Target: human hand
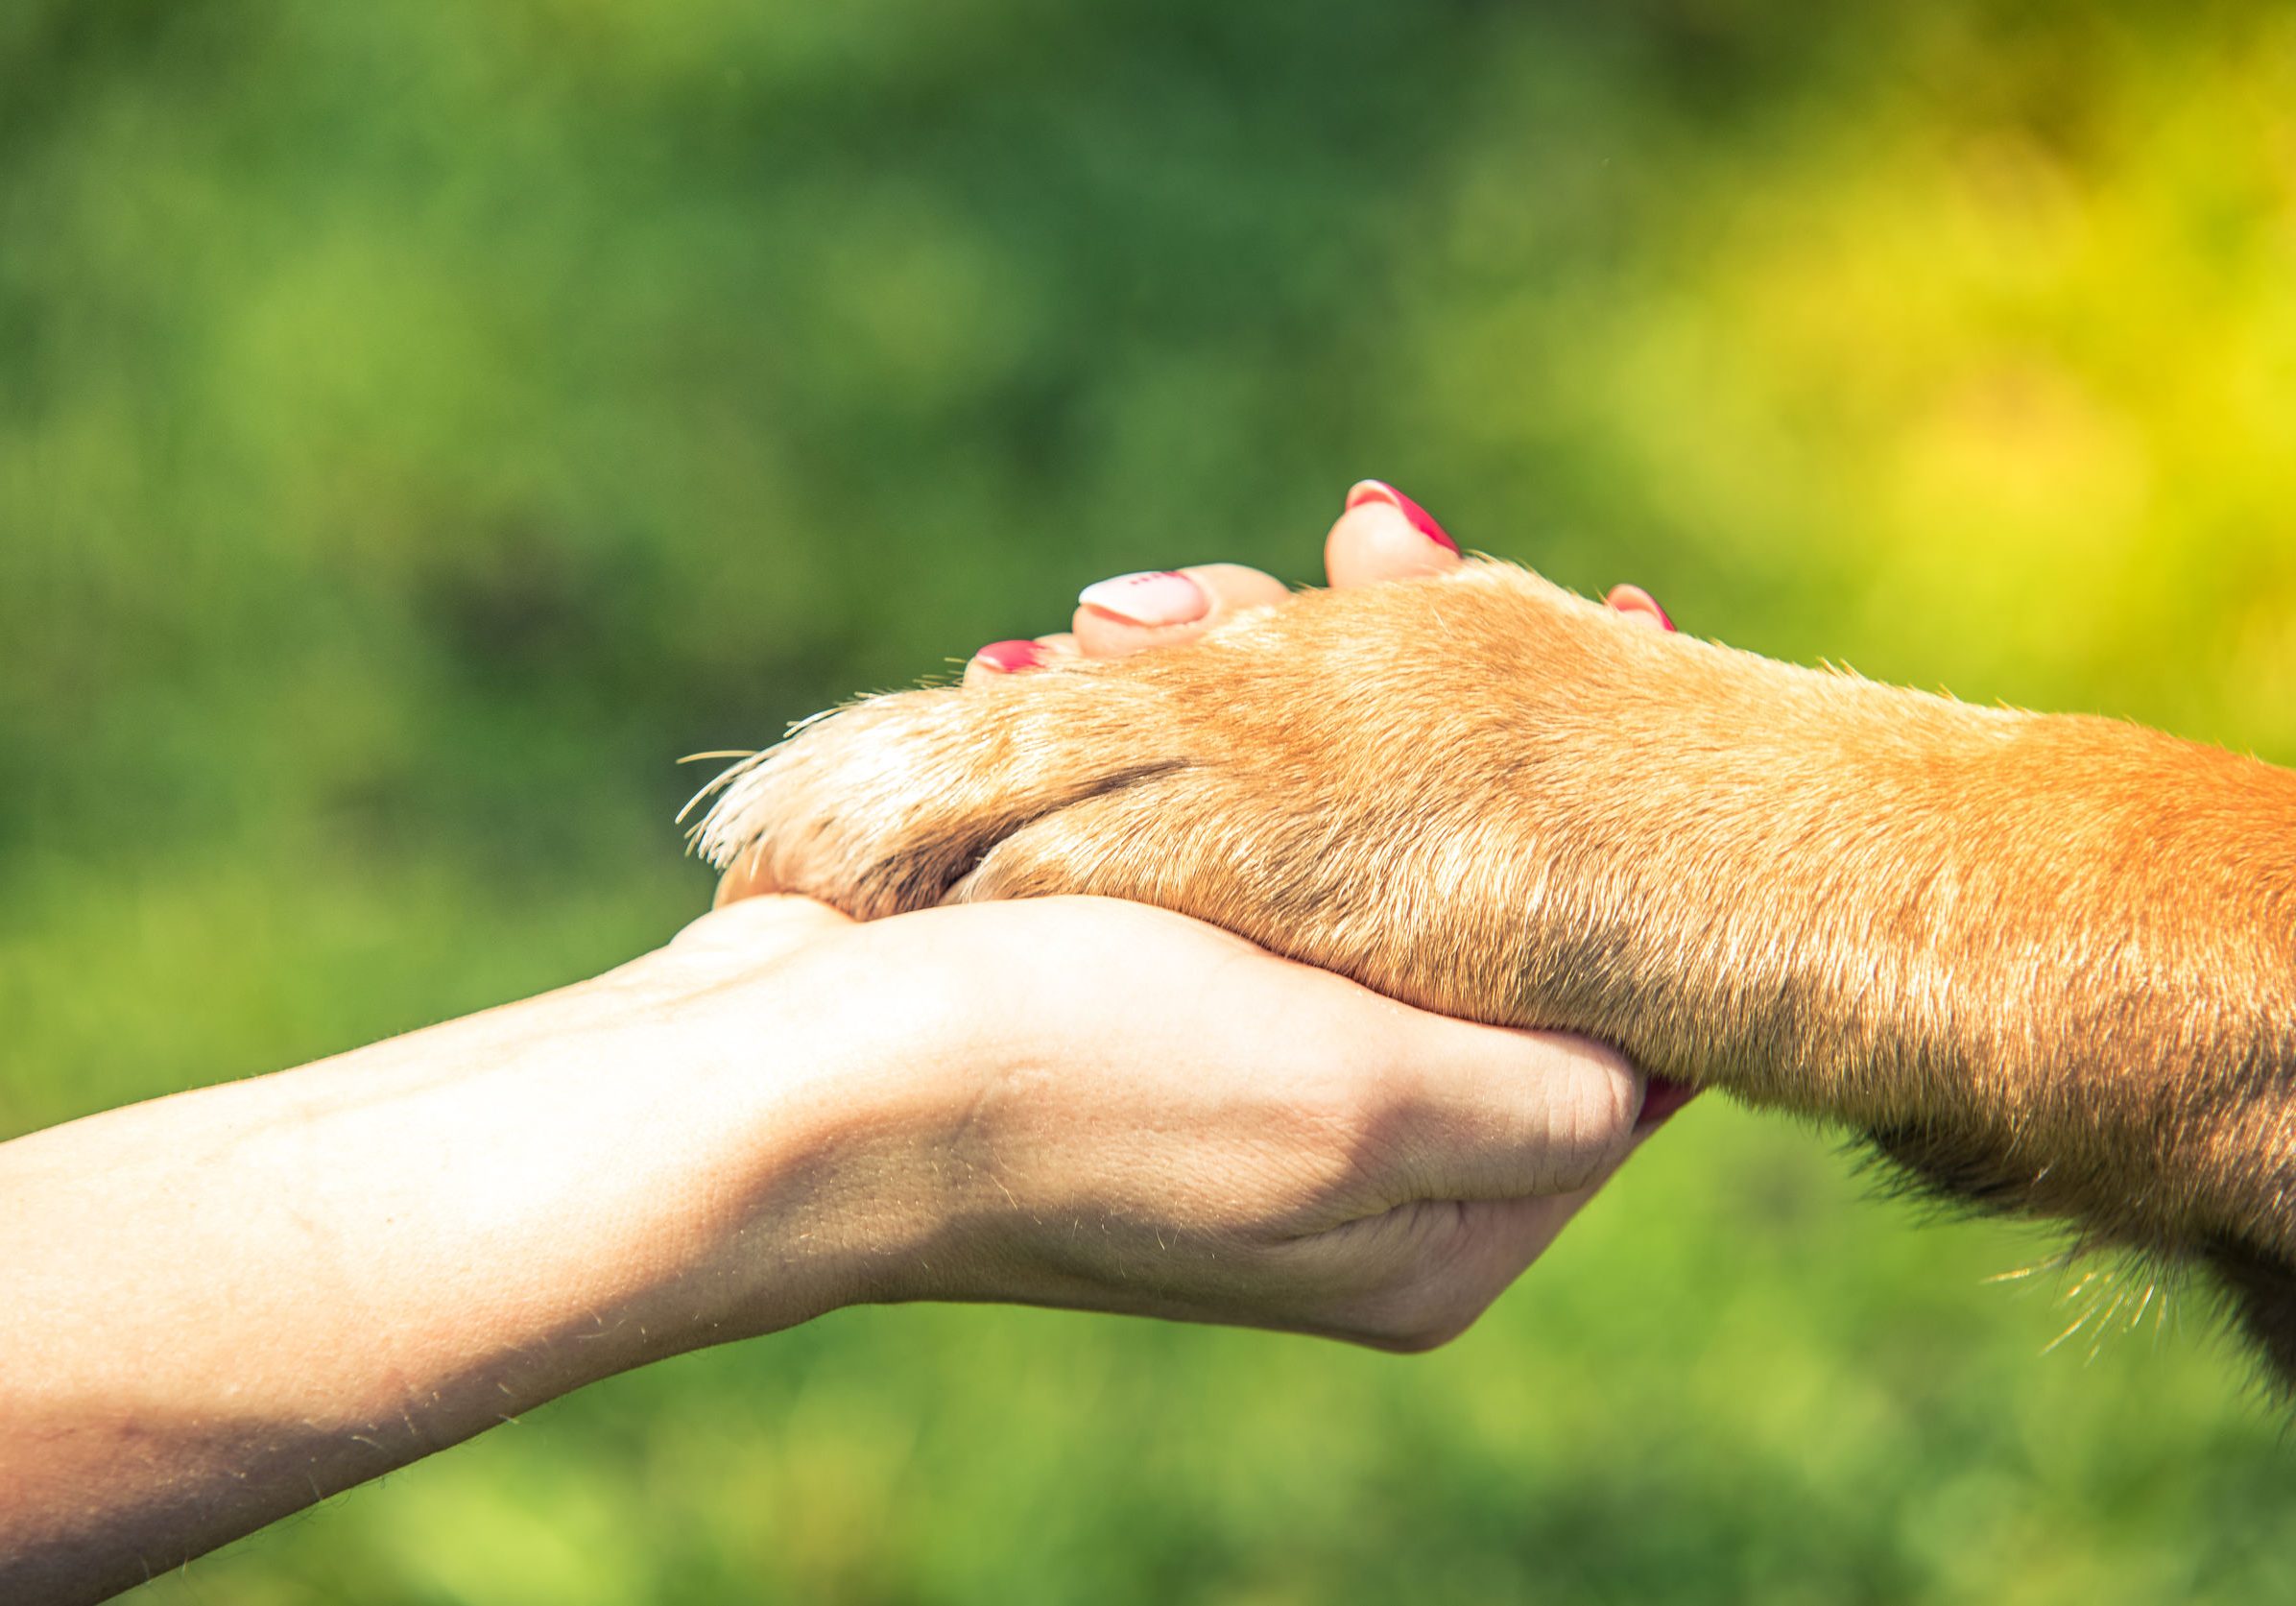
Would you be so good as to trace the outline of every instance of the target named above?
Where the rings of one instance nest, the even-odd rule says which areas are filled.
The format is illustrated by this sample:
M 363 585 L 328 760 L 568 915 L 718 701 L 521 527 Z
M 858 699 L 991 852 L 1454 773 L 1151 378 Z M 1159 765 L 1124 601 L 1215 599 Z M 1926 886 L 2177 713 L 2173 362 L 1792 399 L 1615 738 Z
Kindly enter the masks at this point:
M 760 1212 L 738 1222 L 716 1264 L 729 1294 L 710 1313 L 726 1338 L 776 1329 L 843 1304 L 934 1299 L 1029 1303 L 1308 1331 L 1402 1351 L 1425 1348 L 1458 1333 L 1540 1254 L 1644 1135 L 1641 1080 L 1617 1053 L 1583 1040 L 1478 1025 L 1415 1010 L 1186 918 L 1112 899 L 1060 899 L 941 909 L 860 923 L 808 899 L 764 896 L 719 909 L 613 980 L 640 988 L 685 1023 L 683 1058 L 806 1067 L 794 1081 L 760 1067 L 775 1139 L 763 1146 L 763 1171 L 789 1178 L 792 1134 L 806 1156 L 801 1190 L 759 1179 Z M 760 1022 L 770 1023 L 776 1052 L 759 1056 Z
M 888 973 L 881 949 L 902 953 L 890 973 L 909 979 L 964 970 L 950 1017 L 909 1035 L 954 1077 L 945 1088 L 966 1121 L 890 1152 L 928 1160 L 932 1187 L 892 1184 L 896 1163 L 857 1192 L 935 1202 L 897 1222 L 864 1210 L 869 1234 L 923 1248 L 879 1258 L 861 1297 L 1010 1299 L 1306 1330 L 1395 1347 L 1420 1347 L 1455 1333 L 1531 1263 L 1636 1142 L 1687 1096 L 1670 1083 L 1642 1091 L 1617 1056 L 1583 1040 L 1501 1032 L 1415 1011 L 1181 919 L 1093 899 L 934 911 L 862 927 L 807 899 L 756 899 L 739 865 L 719 887 L 720 910 L 682 939 L 737 969 L 765 948 L 792 956 L 821 946 L 845 978 Z M 1072 657 L 1110 658 L 1184 643 L 1229 618 L 1289 594 L 1272 575 L 1226 564 L 1124 577 L 1087 588 L 1068 634 L 992 644 L 967 665 L 968 686 Z M 1457 547 L 1424 512 L 1384 484 L 1357 486 L 1327 540 L 1327 570 L 1341 587 L 1442 572 L 1461 563 Z M 1611 605 L 1638 619 L 1672 628 L 1645 592 L 1622 586 Z
M 1618 1055 L 1590 1043 L 1428 1016 L 1184 918 L 1136 903 L 1071 899 L 935 910 L 862 924 L 804 899 L 759 897 L 710 913 L 656 951 L 601 977 L 304 1067 L 114 1111 L 0 1145 L 0 1224 L 17 1248 L 0 1276 L 0 1592 L 8 1599 L 89 1600 L 610 1374 L 863 1302 L 998 1299 L 1295 1330 L 1407 1351 L 1456 1333 L 1540 1252 L 1635 1142 L 1640 1083 Z

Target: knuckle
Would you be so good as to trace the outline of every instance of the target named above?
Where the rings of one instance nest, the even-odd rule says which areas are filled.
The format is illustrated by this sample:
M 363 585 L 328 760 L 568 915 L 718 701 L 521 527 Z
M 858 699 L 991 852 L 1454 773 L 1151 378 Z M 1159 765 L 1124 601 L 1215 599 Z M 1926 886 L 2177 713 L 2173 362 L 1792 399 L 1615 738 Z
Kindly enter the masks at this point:
M 1609 1064 L 1592 1066 L 1567 1080 L 1549 1101 L 1546 1110 L 1548 1175 L 1543 1179 L 1549 1191 L 1572 1191 L 1590 1185 L 1606 1173 L 1630 1140 L 1641 1099 L 1641 1080 L 1625 1059 L 1610 1048 L 1591 1045 L 1581 1052 L 1598 1052 Z

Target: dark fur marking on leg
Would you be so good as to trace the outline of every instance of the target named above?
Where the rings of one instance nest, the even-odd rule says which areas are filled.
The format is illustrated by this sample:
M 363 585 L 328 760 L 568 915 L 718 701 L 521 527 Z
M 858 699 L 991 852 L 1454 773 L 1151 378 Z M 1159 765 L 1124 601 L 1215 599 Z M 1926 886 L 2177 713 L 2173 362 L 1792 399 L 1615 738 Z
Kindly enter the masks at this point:
M 1194 759 L 1180 758 L 1145 762 L 1100 775 L 1029 810 L 947 829 L 917 833 L 897 851 L 873 862 L 862 879 L 868 887 L 884 892 L 897 909 L 916 909 L 938 905 L 1002 840 L 1062 810 L 1192 767 Z
M 2016 1214 L 2030 1207 L 2039 1179 L 2015 1167 L 2000 1156 L 1973 1149 L 1966 1136 L 1917 1126 L 1868 1130 L 1863 1136 L 1872 1146 L 1874 1163 L 1887 1174 L 1899 1191 L 1935 1203 L 1955 1206 L 1983 1214 Z
M 2228 1295 L 2237 1326 L 2262 1356 L 2270 1384 L 2285 1400 L 2296 1400 L 2296 1268 L 2243 1240 L 2226 1239 L 2210 1244 L 2205 1257 Z

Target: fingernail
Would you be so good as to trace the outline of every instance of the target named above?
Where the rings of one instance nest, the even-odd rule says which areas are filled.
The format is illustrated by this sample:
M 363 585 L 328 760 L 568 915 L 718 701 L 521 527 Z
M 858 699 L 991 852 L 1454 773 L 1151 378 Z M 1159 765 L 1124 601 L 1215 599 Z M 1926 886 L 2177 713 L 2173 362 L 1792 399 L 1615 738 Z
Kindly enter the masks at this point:
M 1373 500 L 1383 501 L 1397 508 L 1422 535 L 1452 552 L 1460 551 L 1457 544 L 1434 518 L 1412 499 L 1385 482 L 1375 480 L 1363 480 L 1350 490 L 1345 506 L 1350 510 Z
M 1606 603 L 1614 608 L 1619 607 L 1618 600 L 1622 595 L 1638 599 L 1655 614 L 1665 631 L 1674 632 L 1677 628 L 1667 611 L 1644 588 L 1629 584 L 1622 584 L 1613 587 L 1606 597 Z
M 1040 666 L 1047 660 L 1049 654 L 1039 642 L 1026 639 L 1014 639 L 994 642 L 980 648 L 973 658 L 1000 672 L 1016 672 Z
M 1636 1125 L 1637 1130 L 1649 1130 L 1661 1125 L 1697 1095 L 1700 1088 L 1657 1075 L 1646 1077 L 1645 1096 Z
M 1187 576 L 1174 571 L 1148 571 L 1119 576 L 1093 584 L 1079 594 L 1079 603 L 1141 626 L 1163 627 L 1201 619 L 1208 611 L 1208 598 L 1201 587 Z

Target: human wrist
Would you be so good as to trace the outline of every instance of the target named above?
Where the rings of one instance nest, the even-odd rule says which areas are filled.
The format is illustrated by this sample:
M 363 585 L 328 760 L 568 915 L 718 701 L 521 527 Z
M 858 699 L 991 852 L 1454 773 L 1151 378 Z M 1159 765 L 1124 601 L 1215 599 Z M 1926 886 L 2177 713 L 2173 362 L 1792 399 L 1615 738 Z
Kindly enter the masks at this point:
M 652 965 L 654 954 L 611 973 L 379 1044 L 294 1074 L 299 1145 L 342 1155 L 386 1145 L 425 1160 L 379 1185 L 347 1166 L 317 1187 L 354 1189 L 395 1225 L 379 1273 L 361 1269 L 355 1294 L 394 1363 L 364 1372 L 384 1393 L 314 1378 L 313 1420 L 387 1421 L 405 1408 L 388 1378 L 423 1380 L 441 1415 L 424 1425 L 444 1440 L 636 1365 L 801 1322 L 841 1303 L 839 1261 L 809 1232 L 822 1159 L 838 1148 L 806 1084 L 831 1073 L 812 1035 L 765 995 L 737 1019 L 710 988 Z
M 778 1331 L 847 1305 L 920 1297 L 918 1270 L 948 1243 L 951 1194 L 938 1160 L 947 1129 L 960 1119 L 981 1058 L 970 1028 L 979 1017 L 945 946 L 886 954 L 859 929 L 760 966 L 682 955 L 675 946 L 580 987 L 549 1030 L 660 1080 L 656 1109 L 701 1141 L 646 1185 L 658 1196 L 655 1241 L 682 1247 L 643 1269 L 646 1304 L 684 1349 Z

